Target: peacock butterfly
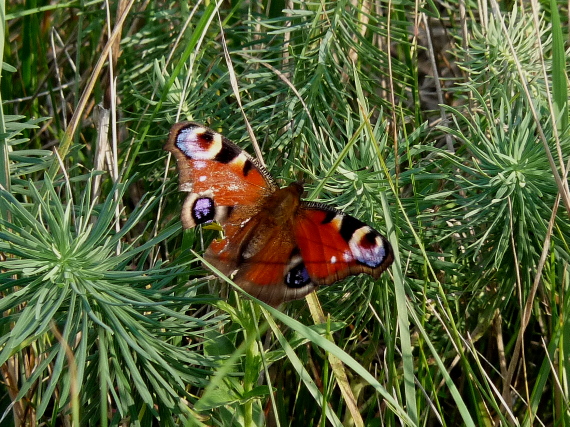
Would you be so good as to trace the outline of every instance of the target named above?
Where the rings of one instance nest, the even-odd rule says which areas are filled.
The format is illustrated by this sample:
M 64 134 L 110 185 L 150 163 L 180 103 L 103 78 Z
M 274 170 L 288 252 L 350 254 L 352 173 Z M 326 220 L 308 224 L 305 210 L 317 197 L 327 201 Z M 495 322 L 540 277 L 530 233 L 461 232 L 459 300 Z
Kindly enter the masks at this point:
M 199 124 L 181 121 L 173 126 L 164 149 L 175 155 L 179 172 L 179 190 L 190 193 L 183 204 L 181 217 L 184 228 L 215 221 L 221 224 L 225 237 L 210 244 L 204 256 L 208 262 L 253 296 L 275 307 L 283 302 L 301 298 L 313 291 L 320 285 L 329 285 L 350 275 L 366 273 L 376 278 L 393 263 L 393 251 L 387 239 L 377 231 L 359 220 L 321 203 L 302 201 L 303 185 L 295 183 L 280 189 L 269 173 L 259 162 L 222 135 Z

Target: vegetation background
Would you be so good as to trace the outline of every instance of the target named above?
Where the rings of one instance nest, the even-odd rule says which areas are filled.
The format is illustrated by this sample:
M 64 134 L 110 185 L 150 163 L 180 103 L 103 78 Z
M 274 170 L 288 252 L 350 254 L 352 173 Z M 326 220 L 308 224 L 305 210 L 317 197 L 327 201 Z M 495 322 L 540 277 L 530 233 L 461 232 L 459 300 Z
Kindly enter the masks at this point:
M 568 84 L 568 4 L 554 1 L 294 1 L 89 1 L 1 0 L 0 5 L 1 41 L 0 178 L 0 425 L 164 425 L 423 426 L 570 425 L 570 277 Z M 181 201 L 172 159 L 162 150 L 170 125 L 185 118 L 203 122 L 254 153 L 245 123 L 251 126 L 268 168 L 283 183 L 304 179 L 310 199 L 330 203 L 384 231 L 394 245 L 397 261 L 379 281 L 359 275 L 318 292 L 317 298 L 288 304 L 280 312 L 252 301 L 207 273 L 198 257 L 217 232 L 204 229 L 183 232 L 179 220 Z

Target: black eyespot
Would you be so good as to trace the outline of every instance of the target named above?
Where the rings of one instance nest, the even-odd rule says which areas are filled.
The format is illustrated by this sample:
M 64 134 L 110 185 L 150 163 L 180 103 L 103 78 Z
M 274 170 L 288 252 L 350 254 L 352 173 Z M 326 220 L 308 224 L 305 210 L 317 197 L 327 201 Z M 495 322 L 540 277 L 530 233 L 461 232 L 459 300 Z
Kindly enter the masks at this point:
M 360 243 L 362 246 L 367 247 L 376 246 L 376 239 L 379 234 L 373 230 L 372 230 L 367 233 L 363 237 Z
M 301 262 L 290 269 L 287 274 L 284 281 L 287 286 L 291 288 L 301 288 L 305 286 L 311 282 L 308 272 L 303 262 Z
M 200 138 L 210 143 L 212 142 L 214 138 L 214 134 L 212 132 L 208 131 L 205 132 L 200 134 Z

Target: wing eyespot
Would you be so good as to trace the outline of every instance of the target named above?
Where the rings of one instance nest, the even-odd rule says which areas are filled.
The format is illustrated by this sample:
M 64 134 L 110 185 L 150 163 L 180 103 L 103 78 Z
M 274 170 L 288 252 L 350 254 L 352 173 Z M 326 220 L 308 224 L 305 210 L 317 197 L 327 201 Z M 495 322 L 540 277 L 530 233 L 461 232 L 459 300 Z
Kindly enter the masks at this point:
M 290 260 L 284 280 L 284 283 L 287 287 L 296 289 L 304 287 L 310 283 L 311 283 L 311 279 L 309 275 L 308 271 L 299 253 L 299 249 L 295 248 L 290 256 Z

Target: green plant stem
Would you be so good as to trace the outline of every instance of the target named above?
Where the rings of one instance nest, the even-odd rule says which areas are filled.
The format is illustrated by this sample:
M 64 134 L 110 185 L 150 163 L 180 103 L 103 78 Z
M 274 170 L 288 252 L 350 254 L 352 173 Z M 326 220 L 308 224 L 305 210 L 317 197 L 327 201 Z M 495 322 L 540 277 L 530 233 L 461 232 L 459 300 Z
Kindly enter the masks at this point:
M 0 140 L 0 186 L 10 192 L 10 176 L 8 155 L 9 147 L 6 138 L 2 137 Z M 5 4 L 5 0 L 0 0 L 0 88 L 4 71 L 3 63 L 4 55 L 4 48 L 6 32 L 6 26 L 5 17 L 6 13 Z M 5 135 L 6 131 L 2 94 L 0 90 L 0 134 Z M 0 218 L 8 218 L 8 209 L 4 204 L 0 204 Z
M 260 308 L 249 300 L 245 303 L 249 306 L 250 310 L 247 310 L 247 315 L 245 318 L 244 333 L 246 338 L 247 344 L 246 343 L 244 378 L 243 385 L 244 395 L 248 395 L 253 390 L 256 385 L 259 374 L 258 365 L 259 367 L 259 352 L 257 342 L 259 338 L 257 335 L 258 331 L 257 325 L 260 317 Z M 245 426 L 255 426 L 253 407 L 255 400 L 248 396 L 244 404 L 244 422 Z

